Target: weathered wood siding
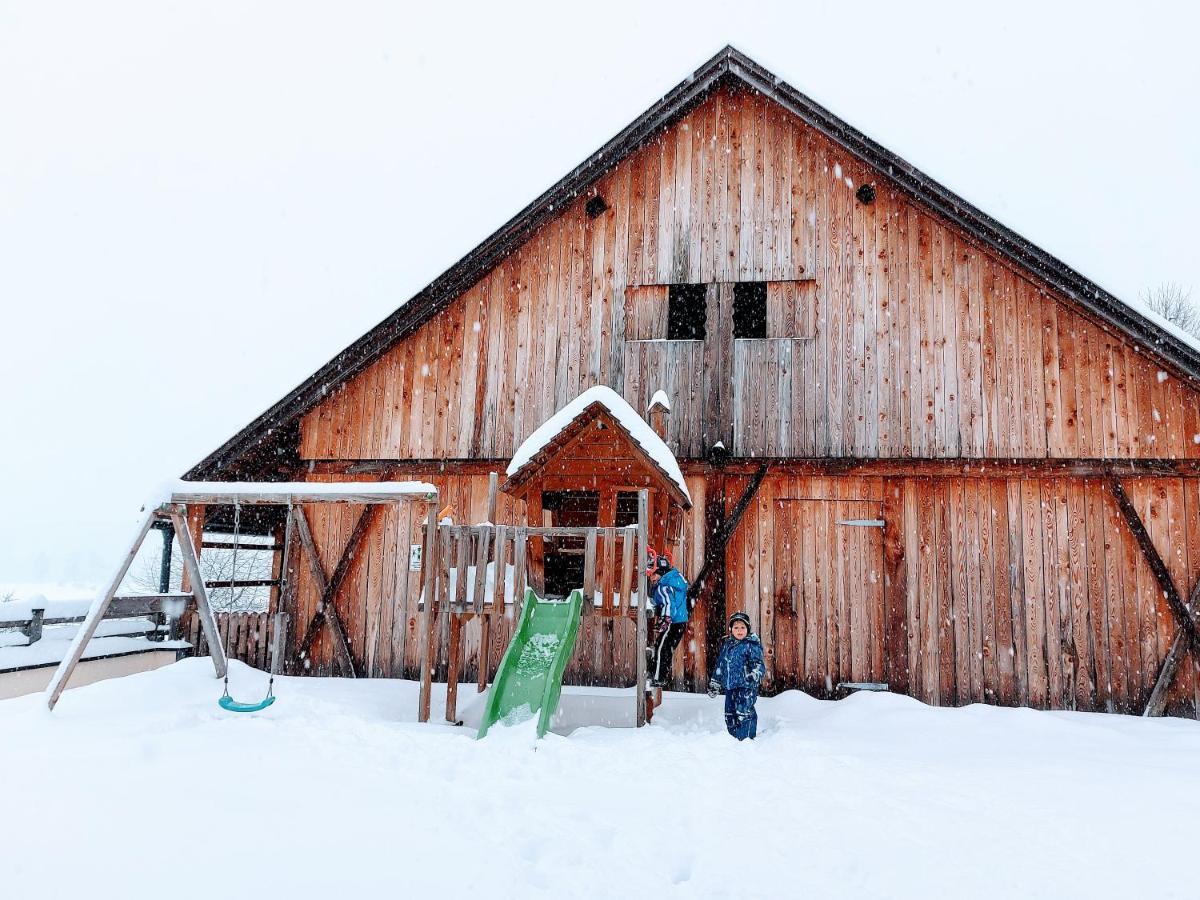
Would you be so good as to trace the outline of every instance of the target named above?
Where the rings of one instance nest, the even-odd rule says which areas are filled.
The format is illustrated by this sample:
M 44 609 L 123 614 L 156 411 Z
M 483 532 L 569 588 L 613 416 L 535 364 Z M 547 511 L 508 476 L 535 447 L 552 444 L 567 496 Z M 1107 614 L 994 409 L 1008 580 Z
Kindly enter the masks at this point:
M 840 680 L 879 680 L 932 704 L 952 705 L 980 702 L 1100 711 L 1141 712 L 1175 631 L 1175 621 L 1104 480 L 1085 478 L 815 478 L 771 476 L 764 482 L 729 549 L 728 611 L 743 608 L 752 616 L 768 650 L 772 689 L 799 687 L 821 697 Z M 1200 575 L 1200 479 L 1140 478 L 1122 481 L 1177 584 L 1186 592 Z M 1200 685 L 1189 657 L 1172 687 L 1168 711 L 1195 716 Z M 839 519 L 883 517 L 884 530 L 838 525 Z
M 1104 480 L 1078 477 L 820 477 L 771 475 L 763 482 L 727 549 L 727 612 L 747 610 L 764 641 L 769 663 L 768 691 L 798 688 L 825 697 L 839 681 L 879 680 L 932 704 L 956 705 L 974 702 L 1139 713 L 1175 632 L 1174 619 Z M 421 542 L 416 512 L 378 518 L 337 602 L 354 656 L 369 675 L 413 678 L 418 673 L 419 573 L 408 571 L 408 544 Z M 1182 591 L 1200 576 L 1200 478 L 1123 478 L 1123 484 Z M 583 621 L 566 682 L 620 686 L 633 683 L 633 622 L 593 615 Z M 692 576 L 702 567 L 707 480 L 688 475 L 694 508 L 685 515 L 677 561 Z M 309 506 L 314 536 L 327 566 L 332 566 L 358 515 L 356 507 Z M 429 476 L 462 520 L 483 520 L 488 477 L 481 475 Z M 704 645 L 706 610 L 699 607 L 674 670 L 678 687 L 699 687 L 708 677 Z M 1171 690 L 1168 712 L 1194 717 L 1200 700 L 1200 678 L 1189 656 Z M 464 629 L 464 680 L 475 681 L 482 629 L 477 619 Z M 302 634 L 316 606 L 316 590 L 303 571 L 297 594 L 296 635 Z M 501 495 L 496 519 L 509 525 L 524 521 L 524 510 Z M 332 649 L 326 636 L 314 647 L 314 671 L 332 672 Z M 491 633 L 493 670 L 511 636 L 511 620 Z M 748 478 L 729 476 L 724 487 L 728 505 L 734 504 Z M 838 523 L 883 518 L 883 529 Z M 440 677 L 444 677 L 447 635 L 440 635 Z
M 585 215 L 581 198 L 465 294 L 303 419 L 301 454 L 306 459 L 385 458 L 508 458 L 518 442 L 585 387 L 607 383 L 641 409 L 656 389 L 667 389 L 674 405 L 668 441 L 681 457 L 699 457 L 716 438 L 743 455 L 909 457 L 1200 457 L 1198 396 L 1128 340 L 1109 333 L 1057 297 L 892 189 L 884 174 L 868 171 L 829 141 L 760 96 L 723 92 L 709 99 L 665 134 L 618 166 L 598 186 L 612 208 L 594 220 Z M 791 281 L 811 286 L 792 298 L 798 338 L 734 342 L 724 332 L 701 344 L 666 341 L 627 343 L 626 339 L 654 337 L 665 327 L 665 291 L 646 287 L 674 282 Z M 627 287 L 650 312 L 626 329 Z M 869 206 L 855 200 L 855 187 L 874 181 L 878 199 Z

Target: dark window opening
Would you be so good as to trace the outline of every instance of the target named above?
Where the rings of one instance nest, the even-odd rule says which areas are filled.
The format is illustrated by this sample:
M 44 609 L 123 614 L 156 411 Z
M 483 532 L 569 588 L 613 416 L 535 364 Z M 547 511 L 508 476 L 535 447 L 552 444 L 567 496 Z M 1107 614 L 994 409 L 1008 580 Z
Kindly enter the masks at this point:
M 707 296 L 706 286 L 702 284 L 673 284 L 669 286 L 668 307 L 667 340 L 704 340 L 706 336 L 705 322 L 706 318 Z
M 733 287 L 733 325 L 735 338 L 767 338 L 767 286 L 765 282 L 736 283 Z
M 638 491 L 617 491 L 614 526 L 619 528 L 638 524 Z
M 573 589 L 582 587 L 584 571 L 584 542 L 582 538 L 559 538 L 546 541 L 544 560 L 545 593 L 548 598 L 565 598 Z M 596 527 L 599 523 L 599 493 L 595 491 L 547 491 L 542 494 L 542 508 L 551 512 L 552 524 L 563 527 Z

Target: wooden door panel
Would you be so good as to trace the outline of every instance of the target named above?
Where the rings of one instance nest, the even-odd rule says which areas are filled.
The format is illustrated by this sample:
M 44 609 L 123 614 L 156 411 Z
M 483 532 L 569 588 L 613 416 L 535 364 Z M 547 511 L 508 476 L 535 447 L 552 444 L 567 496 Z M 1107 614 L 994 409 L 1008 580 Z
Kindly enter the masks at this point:
M 841 681 L 879 681 L 883 675 L 883 532 L 880 505 L 877 501 L 795 499 L 785 498 L 774 501 L 774 540 L 772 572 L 762 574 L 773 581 L 769 586 L 774 605 L 772 635 L 763 635 L 768 647 L 769 687 L 776 691 L 798 687 L 816 696 L 829 697 Z

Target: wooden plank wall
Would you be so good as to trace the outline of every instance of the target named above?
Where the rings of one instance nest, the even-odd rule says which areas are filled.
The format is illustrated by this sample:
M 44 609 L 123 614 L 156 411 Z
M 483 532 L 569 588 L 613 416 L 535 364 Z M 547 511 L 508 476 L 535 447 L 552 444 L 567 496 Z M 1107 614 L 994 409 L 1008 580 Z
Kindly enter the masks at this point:
M 825 697 L 840 680 L 879 680 L 932 704 L 959 705 L 971 702 L 1133 713 L 1141 711 L 1174 633 L 1174 620 L 1103 479 L 1071 477 L 816 477 L 771 475 L 763 482 L 727 549 L 727 613 L 744 608 L 765 641 L 771 692 L 795 687 Z M 378 518 L 337 602 L 354 655 L 371 676 L 413 678 L 418 674 L 418 573 L 407 572 L 408 544 L 420 541 L 421 524 L 413 513 Z M 1178 585 L 1186 592 L 1200 574 L 1200 478 L 1147 477 L 1122 480 Z M 633 680 L 633 622 L 594 615 L 583 622 L 566 683 L 624 686 Z M 694 507 L 684 517 L 675 560 L 690 579 L 702 566 L 706 480 L 687 476 Z M 432 477 L 459 522 L 483 520 L 487 493 L 486 474 Z M 330 568 L 358 516 L 356 507 L 308 506 L 317 545 Z M 698 608 L 676 661 L 675 686 L 696 689 L 707 680 L 704 609 Z M 1168 713 L 1195 717 L 1200 700 L 1200 674 L 1189 657 L 1171 690 Z M 482 628 L 475 620 L 465 626 L 463 681 L 476 680 Z M 316 591 L 302 570 L 294 622 L 301 635 L 316 604 Z M 500 524 L 523 523 L 524 510 L 501 494 L 497 514 Z M 314 649 L 314 673 L 333 673 L 332 649 L 324 637 Z M 491 632 L 492 671 L 511 637 L 511 621 Z M 885 529 L 840 526 L 839 520 L 884 518 Z M 727 478 L 727 503 L 740 496 L 747 477 Z M 446 637 L 442 634 L 438 676 L 444 678 Z
M 680 457 L 699 457 L 714 434 L 747 455 L 929 457 L 1200 457 L 1200 401 L 1195 393 L 1125 340 L 1111 335 L 1036 283 L 896 192 L 883 175 L 866 170 L 828 140 L 758 95 L 718 93 L 598 183 L 611 208 L 595 220 L 584 215 L 582 197 L 460 298 L 303 419 L 301 454 L 306 459 L 389 458 L 508 458 L 520 441 L 585 387 L 607 383 L 642 410 L 655 390 L 667 388 L 673 404 L 670 442 Z M 663 291 L 639 287 L 679 282 L 777 281 L 812 277 L 816 337 L 737 350 L 737 422 L 706 421 L 730 408 L 712 405 L 697 375 L 704 353 L 666 340 L 629 346 L 624 339 L 649 337 L 653 322 L 665 323 Z M 626 330 L 626 287 L 655 312 Z M 789 428 L 767 428 L 753 416 L 767 407 L 786 411 Z M 855 200 L 856 186 L 874 181 L 878 199 L 868 207 Z
M 796 478 L 771 476 L 764 482 L 729 549 L 729 611 L 744 607 L 766 641 L 773 690 L 797 687 L 823 697 L 838 680 L 883 680 L 933 705 L 959 705 L 973 702 L 1132 713 L 1142 710 L 1175 631 L 1174 619 L 1104 480 L 1083 478 Z M 1200 574 L 1200 479 L 1146 478 L 1122 480 L 1178 585 L 1186 592 Z M 1168 712 L 1195 717 L 1200 695 L 1195 662 L 1188 660 L 1171 690 Z M 837 527 L 835 521 L 879 509 L 887 522 L 883 531 Z M 890 539 L 899 544 L 898 571 L 888 571 L 885 550 Z M 796 614 L 790 614 L 791 586 L 797 587 Z
M 267 612 L 217 612 L 215 616 L 223 647 L 228 659 L 235 659 L 262 670 L 269 670 L 271 663 L 270 650 L 275 628 L 273 616 Z M 201 627 L 199 615 L 193 615 L 190 619 L 186 640 L 192 644 L 191 656 L 209 656 L 208 644 Z

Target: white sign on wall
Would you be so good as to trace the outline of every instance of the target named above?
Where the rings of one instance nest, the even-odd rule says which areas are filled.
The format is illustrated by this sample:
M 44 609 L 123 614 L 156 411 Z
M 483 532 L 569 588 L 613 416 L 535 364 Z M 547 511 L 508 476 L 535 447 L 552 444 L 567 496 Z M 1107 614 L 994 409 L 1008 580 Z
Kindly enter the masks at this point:
M 422 565 L 422 544 L 410 544 L 410 550 L 409 567 L 410 571 L 421 571 Z

